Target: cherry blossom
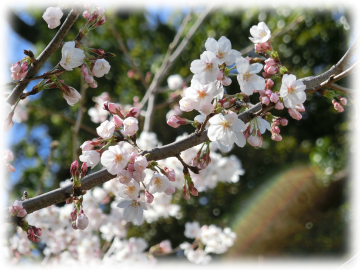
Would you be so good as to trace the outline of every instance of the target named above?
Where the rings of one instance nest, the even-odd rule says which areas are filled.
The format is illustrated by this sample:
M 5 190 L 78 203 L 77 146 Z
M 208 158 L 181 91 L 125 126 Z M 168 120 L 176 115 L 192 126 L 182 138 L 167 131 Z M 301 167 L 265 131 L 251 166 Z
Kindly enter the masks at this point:
M 149 181 L 147 185 L 147 188 L 151 194 L 157 193 L 158 192 L 162 192 L 166 190 L 170 184 L 170 183 L 169 179 L 165 176 L 161 174 L 155 172 L 152 177 Z
M 257 26 L 255 25 L 250 28 L 250 32 L 253 37 L 249 37 L 250 40 L 254 43 L 263 43 L 269 40 L 271 36 L 271 32 L 267 25 L 263 22 L 259 22 Z
M 216 80 L 218 74 L 220 70 L 218 66 L 218 61 L 216 55 L 212 52 L 208 51 L 204 51 L 200 56 L 200 61 L 199 59 L 192 61 L 190 69 L 192 73 L 198 75 L 198 81 L 202 84 L 207 84 Z
M 69 87 L 70 91 L 71 92 L 63 91 L 62 90 L 62 95 L 63 97 L 67 102 L 70 106 L 72 106 L 78 102 L 81 97 L 80 93 L 75 89 L 73 87 Z
M 168 86 L 170 90 L 176 90 L 180 88 L 181 88 L 182 84 L 183 84 L 183 80 L 181 76 L 178 74 L 173 75 L 169 76 L 167 80 Z
M 148 164 L 147 160 L 145 156 L 137 156 L 135 159 L 134 163 L 134 167 L 136 171 L 143 171 L 147 168 Z
M 255 74 L 259 72 L 260 72 L 263 67 L 261 64 L 257 63 L 250 65 L 248 60 L 244 58 L 238 58 L 236 61 L 236 67 L 239 74 L 237 77 L 237 79 L 239 83 L 241 91 L 247 95 L 252 95 L 254 90 L 264 90 L 265 88 L 265 79 Z
M 89 224 L 89 220 L 85 214 L 83 210 L 80 210 L 79 214 L 76 220 L 76 226 L 78 229 L 83 230 L 87 228 Z
M 123 128 L 122 133 L 126 136 L 131 136 L 135 134 L 139 128 L 138 125 L 138 120 L 136 118 L 132 117 L 127 117 L 123 122 L 124 130 Z
M 206 40 L 205 47 L 207 51 L 209 51 L 213 52 L 216 56 L 219 64 L 225 63 L 227 66 L 232 65 L 235 61 L 236 58 L 240 58 L 241 57 L 241 53 L 239 51 L 231 49 L 231 44 L 230 40 L 223 36 L 217 41 L 213 38 L 209 38 Z
M 235 142 L 239 147 L 243 147 L 246 143 L 245 136 L 241 133 L 247 128 L 242 120 L 238 119 L 236 113 L 231 112 L 225 115 L 219 114 L 216 115 L 209 120 L 210 126 L 208 129 L 208 136 L 211 141 L 216 141 L 225 146 L 231 146 Z
M 122 208 L 124 208 L 123 219 L 129 222 L 132 221 L 134 225 L 140 225 L 143 221 L 143 210 L 147 210 L 147 208 L 144 202 L 139 200 L 120 200 L 120 201 L 117 206 L 117 207 Z
M 119 145 L 114 145 L 116 146 L 110 146 L 107 151 L 104 152 L 101 157 L 101 162 L 104 167 L 106 167 L 109 173 L 114 175 L 118 175 L 122 169 L 126 166 L 129 160 L 130 155 L 129 154 L 125 149 L 120 147 Z
M 117 177 L 117 181 L 118 179 L 120 183 L 124 184 L 128 184 L 131 180 L 133 176 L 133 175 L 130 171 L 126 170 L 121 170 L 118 175 Z
M 197 237 L 200 231 L 200 226 L 198 222 L 197 221 L 191 222 L 193 223 L 187 222 L 185 225 L 185 231 L 184 233 L 185 237 L 189 238 L 193 238 L 192 239 Z
M 97 59 L 95 63 L 93 68 L 92 71 L 93 76 L 99 77 L 103 77 L 106 73 L 107 75 L 111 67 L 109 63 L 104 59 Z
M 96 128 L 97 134 L 104 139 L 110 139 L 112 137 L 115 130 L 115 126 L 114 122 L 109 122 L 111 121 L 105 120 L 100 126 Z
M 134 180 L 132 180 L 126 184 L 121 184 L 118 189 L 118 190 L 120 197 L 124 198 L 125 199 L 135 200 L 138 198 L 140 189 L 139 183 Z
M 70 71 L 77 67 L 81 66 L 83 64 L 85 56 L 84 52 L 81 49 L 75 48 L 75 43 L 76 42 L 72 41 L 71 42 L 67 42 L 63 45 L 62 50 L 62 57 L 60 63 L 61 66 L 66 70 Z
M 282 84 L 280 90 L 280 95 L 283 99 L 285 107 L 295 109 L 296 105 L 304 103 L 306 99 L 306 95 L 305 91 L 306 87 L 302 81 L 298 80 L 296 80 L 296 76 L 291 74 L 290 75 L 286 74 L 285 74 L 282 79 Z
M 79 156 L 79 160 L 83 162 L 86 162 L 87 166 L 92 168 L 90 169 L 92 169 L 99 163 L 100 159 L 100 153 L 95 150 L 92 150 L 88 151 L 84 151 L 83 150 L 82 155 Z
M 42 17 L 46 22 L 47 23 L 49 28 L 52 29 L 53 29 L 59 26 L 61 23 L 60 19 L 62 18 L 63 14 L 61 7 L 51 7 L 47 8 Z

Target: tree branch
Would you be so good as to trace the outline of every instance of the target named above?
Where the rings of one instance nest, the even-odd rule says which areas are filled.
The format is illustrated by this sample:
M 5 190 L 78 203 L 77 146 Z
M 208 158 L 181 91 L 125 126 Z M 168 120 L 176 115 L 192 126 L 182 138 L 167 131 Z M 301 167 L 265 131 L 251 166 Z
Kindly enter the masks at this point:
M 73 8 L 62 25 L 57 33 L 52 40 L 39 56 L 36 58 L 36 62 L 31 65 L 26 76 L 25 76 L 24 80 L 30 79 L 38 72 L 41 67 L 46 61 L 60 46 L 62 41 L 68 32 L 71 27 L 75 22 L 77 20 L 81 10 L 78 6 L 77 8 Z M 14 105 L 29 83 L 22 83 L 16 86 L 6 100 L 10 105 Z
M 355 95 L 355 91 L 351 89 L 343 87 L 334 83 L 330 84 L 326 87 L 332 88 L 331 89 L 339 91 L 344 93 L 348 95 Z

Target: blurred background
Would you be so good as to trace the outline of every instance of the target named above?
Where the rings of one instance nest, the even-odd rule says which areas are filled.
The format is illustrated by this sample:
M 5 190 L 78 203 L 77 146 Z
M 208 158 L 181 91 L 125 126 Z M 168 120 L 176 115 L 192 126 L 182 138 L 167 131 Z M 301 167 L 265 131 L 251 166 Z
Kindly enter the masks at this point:
M 329 100 L 316 93 L 308 95 L 302 120 L 297 121 L 289 117 L 286 111 L 271 111 L 276 116 L 287 117 L 289 125 L 281 128 L 282 141 L 276 143 L 270 139 L 270 132 L 265 132 L 262 148 L 255 148 L 247 144 L 244 148 L 235 147 L 229 154 L 236 155 L 241 161 L 245 173 L 237 183 L 219 183 L 215 189 L 203 192 L 187 201 L 181 198 L 181 190 L 176 192 L 173 201 L 181 206 L 181 215 L 129 228 L 127 237 L 145 237 L 150 246 L 170 238 L 174 247 L 185 241 L 183 234 L 186 222 L 196 220 L 201 224 L 215 224 L 221 227 L 230 226 L 237 234 L 237 239 L 233 247 L 219 259 L 234 259 L 243 258 L 345 256 L 348 250 L 348 236 L 351 217 L 348 194 L 353 185 L 349 182 L 351 142 L 348 114 L 336 112 Z M 73 150 L 73 144 L 79 146 L 86 140 L 91 140 L 98 125 L 92 121 L 87 111 L 95 105 L 93 98 L 105 91 L 109 93 L 112 103 L 133 104 L 135 95 L 141 100 L 146 91 L 141 75 L 148 85 L 160 67 L 169 45 L 190 8 L 176 8 L 146 7 L 139 9 L 110 8 L 106 5 L 107 11 L 105 24 L 90 33 L 83 41 L 87 46 L 114 53 L 117 57 L 107 59 L 111 66 L 109 74 L 97 79 L 98 88 L 88 88 L 84 97 L 84 115 L 81 128 L 74 141 L 73 131 L 78 111 L 78 103 L 71 108 L 62 97 L 59 89 L 46 90 L 21 102 L 23 113 L 8 134 L 8 145 L 14 151 L 16 172 L 9 174 L 9 181 L 5 181 L 5 205 L 9 205 L 26 190 L 30 197 L 58 188 L 60 182 L 70 178 L 69 167 L 74 158 L 81 153 L 81 149 Z M 204 45 L 207 38 L 212 37 L 218 40 L 222 35 L 230 39 L 233 49 L 244 52 L 243 56 L 254 56 L 249 29 L 263 20 L 275 36 L 272 40 L 272 47 L 278 51 L 282 63 L 298 78 L 317 75 L 328 69 L 342 57 L 352 42 L 352 19 L 348 10 L 342 6 L 326 7 L 320 6 L 312 9 L 283 7 L 269 8 L 215 8 L 204 20 L 180 56 L 169 70 L 167 75 L 179 74 L 185 80 L 191 78 L 190 63 L 198 58 L 205 49 Z M 23 58 L 22 50 L 31 49 L 37 57 L 57 32 L 49 29 L 41 17 L 46 8 L 35 7 L 9 8 L 6 26 L 8 36 L 7 67 Z M 166 113 L 178 103 L 176 97 L 179 93 L 167 89 L 166 76 L 160 85 L 165 89 L 156 96 L 154 116 L 150 131 L 155 132 L 159 141 L 165 144 L 173 142 L 177 136 L 194 131 L 190 125 L 175 130 L 166 124 Z M 80 70 L 76 69 L 63 75 L 66 83 L 79 91 L 83 86 Z M 49 71 L 61 59 L 61 50 L 57 50 L 38 74 Z M 184 32 L 183 37 L 205 9 L 200 7 L 191 9 L 192 14 Z M 65 41 L 71 41 L 86 21 L 81 17 L 70 30 Z M 119 35 L 135 63 L 136 69 L 129 62 L 119 44 Z M 233 78 L 233 83 L 225 89 L 230 95 L 239 91 L 239 84 Z M 339 81 L 339 85 L 349 87 L 350 77 Z M 181 116 L 193 120 L 195 112 L 185 113 Z M 279 89 L 281 82 L 277 81 L 273 89 Z M 144 121 L 140 116 L 140 131 Z M 30 90 L 34 85 L 34 81 L 26 89 Z M 257 97 L 252 97 L 253 104 L 257 102 Z M 65 10 L 63 20 L 69 10 Z

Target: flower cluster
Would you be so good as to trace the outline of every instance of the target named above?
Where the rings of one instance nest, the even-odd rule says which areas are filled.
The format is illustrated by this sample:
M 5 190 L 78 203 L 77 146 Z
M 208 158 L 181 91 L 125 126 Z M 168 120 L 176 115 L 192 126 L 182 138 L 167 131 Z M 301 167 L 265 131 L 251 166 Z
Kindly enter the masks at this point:
M 14 157 L 13 153 L 9 150 L 6 150 L 2 152 L 2 164 L 5 169 L 9 172 L 15 172 L 16 170 L 14 166 L 11 164 L 7 162 L 12 161 L 13 161 Z
M 197 264 L 204 264 L 208 263 L 211 259 L 210 253 L 221 254 L 226 252 L 228 248 L 232 246 L 236 237 L 236 233 L 232 232 L 230 228 L 226 228 L 223 230 L 213 224 L 209 226 L 205 225 L 200 228 L 199 223 L 195 221 L 191 223 L 187 222 L 185 225 L 185 230 L 184 235 L 188 238 L 192 239 L 196 238 L 194 244 L 186 242 L 180 245 L 180 248 L 184 250 L 184 253 L 188 260 Z
M 14 80 L 20 80 L 26 76 L 28 68 L 30 63 L 30 59 L 27 57 L 20 61 L 18 61 L 14 64 L 12 64 L 12 67 L 10 68 L 11 74 L 12 72 L 11 78 Z
M 24 209 L 21 201 L 15 200 L 15 201 L 11 207 L 9 207 L 9 212 L 11 216 L 15 216 L 23 218 L 24 217 L 28 214 L 27 213 L 26 209 Z

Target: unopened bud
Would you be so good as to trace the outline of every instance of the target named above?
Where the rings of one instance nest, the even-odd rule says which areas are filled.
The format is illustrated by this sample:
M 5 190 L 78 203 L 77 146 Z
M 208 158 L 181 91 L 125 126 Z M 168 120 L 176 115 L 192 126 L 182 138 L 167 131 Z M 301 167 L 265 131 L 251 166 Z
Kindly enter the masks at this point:
M 146 190 L 145 189 L 145 194 L 146 202 L 148 203 L 152 203 L 154 199 L 154 196 Z
M 185 185 L 183 187 L 183 195 L 182 195 L 185 200 L 189 200 L 190 199 L 190 195 L 188 190 L 187 189 Z
M 82 165 L 81 170 L 81 178 L 83 178 L 86 174 L 88 170 L 87 164 L 85 161 Z
M 75 161 L 71 164 L 70 171 L 72 176 L 74 176 L 76 172 L 78 169 L 79 165 L 77 161 Z

